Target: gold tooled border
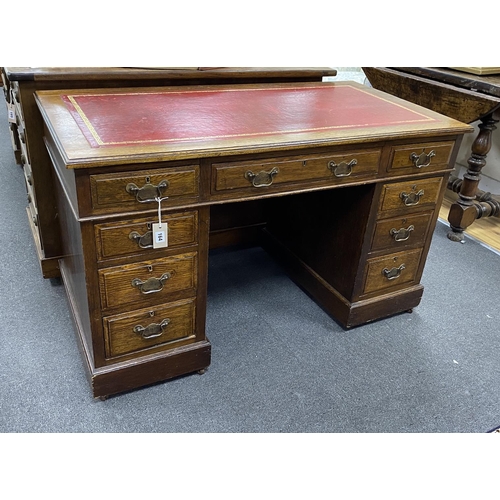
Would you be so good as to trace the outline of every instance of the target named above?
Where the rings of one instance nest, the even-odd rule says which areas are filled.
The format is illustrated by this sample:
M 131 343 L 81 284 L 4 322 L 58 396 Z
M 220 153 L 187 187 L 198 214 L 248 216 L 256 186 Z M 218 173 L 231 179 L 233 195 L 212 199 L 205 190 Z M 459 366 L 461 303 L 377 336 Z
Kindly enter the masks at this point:
M 118 96 L 123 96 L 144 95 L 144 92 L 126 92 L 128 93 L 104 94 L 87 94 L 65 95 L 64 97 L 68 99 L 94 139 L 99 146 L 114 146 L 140 144 L 162 143 L 175 142 L 184 142 L 206 140 L 273 135 L 279 133 L 291 134 L 295 133 L 342 129 L 369 127 L 380 125 L 379 123 L 368 123 L 352 125 L 343 125 L 309 128 L 283 131 L 261 132 L 238 134 L 231 134 L 177 138 L 171 138 L 130 141 L 120 141 L 104 142 L 99 135 L 83 110 L 77 102 L 75 98 L 81 97 Z M 435 119 L 408 107 L 370 92 L 361 88 L 346 84 L 337 88 L 350 88 L 398 107 L 424 118 L 422 119 L 393 121 L 389 125 L 396 125 L 406 123 L 415 123 L 429 121 L 435 121 Z M 330 89 L 335 87 L 329 85 L 327 86 L 283 87 L 265 88 L 255 88 L 251 89 L 247 88 L 221 89 L 216 92 L 244 92 L 255 91 L 284 90 L 323 89 Z M 215 89 L 205 90 L 184 90 L 164 92 L 166 94 L 213 93 Z M 163 93 L 161 92 L 154 92 L 159 95 Z

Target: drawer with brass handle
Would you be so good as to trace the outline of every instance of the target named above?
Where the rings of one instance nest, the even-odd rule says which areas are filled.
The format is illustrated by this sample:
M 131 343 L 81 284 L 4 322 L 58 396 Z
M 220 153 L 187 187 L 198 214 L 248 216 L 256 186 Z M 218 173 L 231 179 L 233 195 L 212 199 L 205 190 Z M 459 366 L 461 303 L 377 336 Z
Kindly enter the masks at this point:
M 257 193 L 271 187 L 279 189 L 281 185 L 319 181 L 324 181 L 326 185 L 346 182 L 351 179 L 376 178 L 381 153 L 379 149 L 332 154 L 324 154 L 264 159 L 260 161 L 253 160 L 218 163 L 212 164 L 212 194 L 227 192 L 236 189 L 245 189 Z
M 402 285 L 407 285 L 415 281 L 422 253 L 422 248 L 415 249 L 374 258 L 368 259 L 366 269 L 366 275 L 363 293 L 366 294 L 383 290 Z
M 381 250 L 391 248 L 395 249 L 401 246 L 411 245 L 415 246 L 424 244 L 433 212 L 423 212 L 425 213 L 413 214 L 402 217 L 396 217 L 377 221 L 371 247 L 371 251 Z
M 448 142 L 426 143 L 398 146 L 393 146 L 391 149 L 390 159 L 387 172 L 397 174 L 416 173 L 420 171 L 430 172 L 447 169 L 449 164 L 454 145 L 453 141 Z
M 164 198 L 161 206 L 172 206 L 178 203 L 195 201 L 199 194 L 199 165 L 190 165 L 181 167 L 161 168 L 155 168 L 127 173 L 98 174 L 90 176 L 91 202 L 93 211 L 124 209 L 131 210 L 143 210 L 157 206 L 156 198 Z
M 103 309 L 111 308 L 136 303 L 147 302 L 151 297 L 158 300 L 168 300 L 172 293 L 183 291 L 195 290 L 197 282 L 197 252 L 191 252 L 169 257 L 121 266 L 115 266 L 103 269 L 98 272 L 99 276 L 101 303 Z
M 414 180 L 384 185 L 381 197 L 379 208 L 379 212 L 385 212 L 393 210 L 399 210 L 406 211 L 414 209 L 416 207 L 434 207 L 438 201 L 443 181 L 439 176 L 435 178 Z
M 195 299 L 187 299 L 151 308 L 103 318 L 105 349 L 106 359 L 134 353 L 144 355 L 154 350 L 177 347 L 195 341 Z
M 152 224 L 158 221 L 151 217 L 146 218 L 128 219 L 124 221 L 120 221 L 97 224 L 94 227 L 98 260 L 102 260 L 134 254 L 145 251 L 153 251 Z M 198 215 L 196 211 L 177 213 L 169 213 L 162 215 L 162 221 L 168 225 L 168 248 L 175 248 L 183 246 L 197 244 Z

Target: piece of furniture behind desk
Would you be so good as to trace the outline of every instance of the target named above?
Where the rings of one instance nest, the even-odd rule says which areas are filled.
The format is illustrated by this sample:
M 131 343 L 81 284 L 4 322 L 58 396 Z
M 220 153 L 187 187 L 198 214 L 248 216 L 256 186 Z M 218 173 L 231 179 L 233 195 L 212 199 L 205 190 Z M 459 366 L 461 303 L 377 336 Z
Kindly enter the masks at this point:
M 326 76 L 336 76 L 336 70 L 329 68 L 257 68 L 113 68 L 109 67 L 95 68 L 27 68 L 7 67 L 2 69 L 2 79 L 7 102 L 13 105 L 16 113 L 16 123 L 10 123 L 11 138 L 16 160 L 24 169 L 28 201 L 27 212 L 43 276 L 47 278 L 59 277 L 58 258 L 61 254 L 61 239 L 59 231 L 53 176 L 50 163 L 42 138 L 43 123 L 33 97 L 36 90 L 161 86 L 288 82 L 319 82 Z

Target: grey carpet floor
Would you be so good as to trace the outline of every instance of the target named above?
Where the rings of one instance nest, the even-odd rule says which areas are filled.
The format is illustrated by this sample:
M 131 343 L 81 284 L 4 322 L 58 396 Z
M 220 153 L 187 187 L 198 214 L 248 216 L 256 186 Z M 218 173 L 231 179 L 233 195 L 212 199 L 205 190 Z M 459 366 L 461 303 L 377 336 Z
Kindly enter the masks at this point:
M 210 260 L 207 334 L 212 344 L 212 365 L 204 375 L 190 375 L 100 401 L 92 399 L 73 329 L 63 287 L 41 276 L 25 210 L 26 200 L 22 169 L 14 163 L 2 100 L 0 127 L 0 167 L 2 186 L 0 205 L 0 433 L 9 433 L 453 433 L 484 433 L 500 425 L 500 337 L 499 332 L 500 256 L 470 239 L 463 245 L 448 241 L 446 225 L 438 223 L 422 281 L 425 289 L 421 305 L 411 314 L 405 313 L 346 332 L 286 277 L 279 265 L 260 249 L 214 252 Z

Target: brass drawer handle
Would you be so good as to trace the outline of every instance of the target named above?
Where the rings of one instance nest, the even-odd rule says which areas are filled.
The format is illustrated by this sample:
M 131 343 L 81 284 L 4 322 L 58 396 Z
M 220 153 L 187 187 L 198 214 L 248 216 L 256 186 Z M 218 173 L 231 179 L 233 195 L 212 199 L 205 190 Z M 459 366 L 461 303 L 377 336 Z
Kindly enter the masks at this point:
M 133 279 L 131 283 L 133 287 L 139 288 L 140 292 L 144 294 L 148 294 L 158 292 L 162 290 L 164 284 L 167 280 L 171 278 L 171 273 L 166 272 L 159 278 L 153 277 L 143 281 L 138 278 Z
M 434 150 L 430 151 L 427 155 L 423 150 L 422 153 L 418 154 L 414 152 L 410 154 L 410 159 L 413 163 L 415 167 L 420 168 L 429 166 L 433 157 L 436 156 Z
M 129 239 L 134 241 L 137 243 L 139 247 L 145 249 L 149 248 L 153 248 L 153 242 L 152 231 L 147 231 L 145 234 L 141 235 L 137 232 L 136 231 L 132 231 L 129 235 Z
M 423 189 L 416 193 L 414 192 L 408 193 L 402 192 L 400 193 L 400 197 L 403 202 L 406 206 L 412 206 L 417 205 L 420 201 L 421 197 L 425 194 Z
M 393 268 L 389 270 L 390 269 L 384 268 L 382 272 L 382 273 L 388 280 L 392 280 L 396 279 L 401 276 L 402 271 L 405 269 L 405 264 L 401 264 L 398 268 Z
M 254 187 L 258 188 L 263 187 L 267 187 L 272 185 L 274 177 L 279 173 L 278 167 L 274 167 L 271 171 L 267 172 L 266 171 L 262 171 L 256 174 L 251 171 L 247 171 L 244 175 L 247 180 L 251 182 Z
M 146 327 L 144 327 L 141 325 L 136 325 L 133 329 L 134 333 L 141 335 L 145 340 L 156 338 L 162 335 L 164 330 L 168 325 L 170 323 L 170 319 L 166 318 L 160 323 L 152 323 Z
M 160 197 L 161 198 L 164 190 L 165 190 L 169 187 L 169 183 L 167 180 L 163 180 L 157 185 L 151 184 L 148 180 L 143 187 L 139 188 L 136 184 L 132 183 L 127 184 L 126 188 L 126 192 L 136 197 L 136 200 L 141 203 L 153 202 L 156 198 Z
M 407 228 L 402 228 L 398 230 L 397 231 L 394 227 L 390 230 L 390 234 L 396 242 L 406 241 L 409 239 L 411 231 L 413 231 L 415 226 L 411 225 Z
M 333 160 L 328 163 L 328 167 L 333 174 L 337 177 L 346 177 L 350 176 L 352 172 L 352 168 L 357 164 L 357 160 L 353 159 L 348 163 L 343 161 L 337 165 Z

